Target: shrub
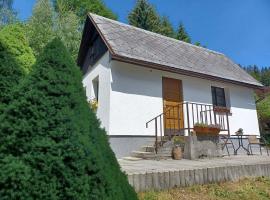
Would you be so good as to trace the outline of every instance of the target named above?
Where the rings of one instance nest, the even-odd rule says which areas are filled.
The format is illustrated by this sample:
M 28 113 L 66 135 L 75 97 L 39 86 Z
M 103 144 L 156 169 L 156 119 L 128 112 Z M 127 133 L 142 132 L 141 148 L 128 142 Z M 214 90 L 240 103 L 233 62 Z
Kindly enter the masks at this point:
M 8 102 L 8 97 L 11 92 L 14 88 L 14 87 L 18 85 L 21 79 L 30 71 L 33 64 L 34 64 L 35 60 L 33 53 L 27 42 L 23 27 L 19 24 L 11 24 L 1 29 L 0 34 L 0 91 L 1 89 L 0 96 L 0 104 Z
M 260 120 L 269 120 L 270 118 L 270 96 L 267 96 L 266 98 L 261 101 L 260 100 L 257 104 L 257 108 L 258 114 Z
M 26 199 L 40 199 L 44 200 L 59 199 L 130 199 L 137 199 L 136 194 L 128 183 L 125 175 L 121 172 L 114 154 L 110 148 L 105 131 L 100 128 L 100 124 L 93 111 L 89 108 L 82 85 L 80 72 L 60 40 L 56 39 L 47 45 L 44 51 L 39 57 L 34 69 L 12 95 L 14 99 L 1 116 L 0 133 L 0 164 L 1 174 L 7 174 L 7 176 L 0 176 L 0 193 L 1 199 L 16 199 L 21 195 Z M 11 160 L 10 164 L 4 160 Z

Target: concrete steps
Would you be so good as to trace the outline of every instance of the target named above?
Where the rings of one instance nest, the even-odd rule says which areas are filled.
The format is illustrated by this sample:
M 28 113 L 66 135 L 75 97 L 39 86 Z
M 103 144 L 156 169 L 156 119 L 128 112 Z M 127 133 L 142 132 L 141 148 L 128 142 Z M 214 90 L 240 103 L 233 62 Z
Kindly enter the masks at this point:
M 142 146 L 139 150 L 135 151 L 132 152 L 131 157 L 135 158 L 148 159 L 167 159 L 171 158 L 171 156 L 173 145 L 171 141 L 163 142 L 163 146 L 159 147 L 158 150 L 157 155 L 155 152 L 155 146 L 153 145 L 146 145 Z
M 131 155 L 133 157 L 145 159 L 152 159 L 156 157 L 156 154 L 153 152 L 138 151 L 133 151 Z
M 124 160 L 131 161 L 135 161 L 142 160 L 142 158 L 139 158 L 130 156 L 128 157 L 124 157 L 118 160 Z
M 141 147 L 141 151 L 150 152 L 154 152 L 155 151 L 155 147 L 152 145 L 146 145 Z

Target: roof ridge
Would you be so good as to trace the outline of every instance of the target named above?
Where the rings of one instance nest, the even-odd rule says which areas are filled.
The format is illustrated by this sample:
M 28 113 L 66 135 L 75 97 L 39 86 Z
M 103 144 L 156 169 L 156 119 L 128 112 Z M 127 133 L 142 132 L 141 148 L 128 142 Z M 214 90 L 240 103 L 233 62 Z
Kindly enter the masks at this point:
M 194 44 L 189 43 L 179 40 L 178 40 L 174 38 L 168 37 L 161 34 L 150 31 L 140 28 L 134 26 L 118 21 L 107 18 L 93 13 L 89 13 L 90 16 L 92 17 L 92 16 L 104 19 L 120 25 L 128 26 L 128 27 L 136 29 L 140 31 L 145 32 L 149 34 L 157 35 L 157 36 L 172 40 L 176 42 L 178 42 L 182 44 L 191 46 L 192 47 L 208 51 L 208 52 L 216 54 L 223 56 L 226 56 L 223 53 L 219 52 L 203 47 L 194 45 Z

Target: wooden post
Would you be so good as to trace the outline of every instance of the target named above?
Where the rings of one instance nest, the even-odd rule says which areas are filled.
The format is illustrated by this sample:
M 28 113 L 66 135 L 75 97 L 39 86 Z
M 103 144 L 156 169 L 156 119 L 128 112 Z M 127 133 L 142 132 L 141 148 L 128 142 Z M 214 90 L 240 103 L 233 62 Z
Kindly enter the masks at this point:
M 226 116 L 227 124 L 228 134 L 230 137 L 230 132 L 229 121 L 228 112 L 226 112 Z
M 156 136 L 155 140 L 156 138 L 155 145 L 155 151 L 157 155 L 158 146 L 157 148 L 158 142 L 157 129 L 157 118 L 155 118 L 155 138 Z
M 190 127 L 189 116 L 189 112 L 188 103 L 186 102 L 187 115 L 187 119 L 188 131 L 189 137 L 190 135 Z

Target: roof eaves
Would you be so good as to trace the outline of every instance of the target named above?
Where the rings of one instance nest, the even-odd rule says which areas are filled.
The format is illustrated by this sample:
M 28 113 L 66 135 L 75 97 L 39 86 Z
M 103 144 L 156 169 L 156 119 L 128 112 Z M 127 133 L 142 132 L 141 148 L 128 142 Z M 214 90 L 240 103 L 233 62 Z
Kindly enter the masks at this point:
M 171 72 L 194 77 L 221 82 L 230 83 L 247 87 L 254 89 L 263 90 L 264 88 L 264 86 L 260 84 L 260 85 L 255 84 L 247 83 L 242 82 L 228 79 L 210 75 L 200 73 L 186 70 L 172 67 L 167 66 L 159 64 L 146 61 L 139 60 L 137 59 L 119 55 L 117 54 L 113 54 L 112 57 L 113 60 L 115 60 L 126 63 L 133 64 L 137 64 L 146 67 L 159 70 Z

